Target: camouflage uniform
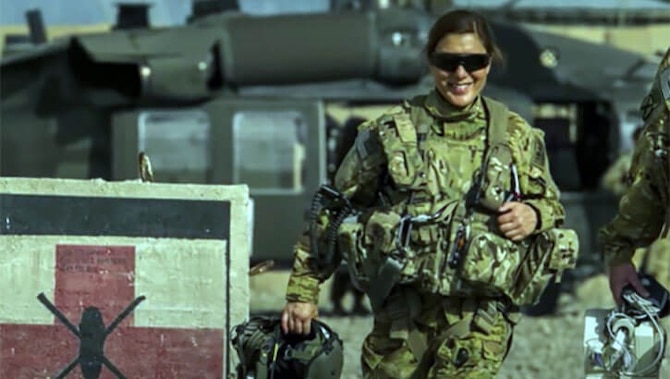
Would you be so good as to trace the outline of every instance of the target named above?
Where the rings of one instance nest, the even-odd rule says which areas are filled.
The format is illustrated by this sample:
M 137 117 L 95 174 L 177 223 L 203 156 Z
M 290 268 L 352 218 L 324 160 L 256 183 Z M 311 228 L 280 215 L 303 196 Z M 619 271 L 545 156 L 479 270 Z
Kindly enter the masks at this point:
M 631 261 L 636 248 L 648 246 L 661 235 L 661 231 L 667 220 L 669 201 L 669 177 L 668 155 L 670 116 L 670 48 L 662 60 L 657 73 L 655 81 L 649 94 L 642 102 L 641 109 L 645 123 L 643 133 L 636 145 L 631 168 L 632 184 L 619 203 L 619 211 L 615 218 L 601 230 L 600 235 L 604 257 L 609 266 Z
M 330 297 L 333 312 L 337 315 L 346 315 L 348 312 L 354 315 L 365 316 L 370 313 L 364 304 L 365 294 L 362 290 L 356 288 L 351 281 L 347 267 L 343 264 L 333 275 Z M 335 147 L 333 162 L 333 166 L 338 168 L 343 160 L 345 155 L 351 148 L 356 138 L 358 126 L 367 120 L 361 117 L 350 117 L 340 129 Z M 350 312 L 345 311 L 342 303 L 347 293 L 351 293 L 353 297 L 353 306 Z M 333 174 L 329 176 L 329 181 L 333 183 L 336 170 L 333 168 Z
M 670 117 L 670 50 L 669 48 L 659 66 L 655 81 L 649 94 L 642 102 L 641 109 L 645 123 L 643 134 L 635 149 L 630 174 L 633 179 L 632 184 L 621 200 L 618 214 L 615 219 L 601 230 L 602 249 L 606 262 L 611 265 L 633 261 L 637 267 L 644 265 L 643 270 L 655 277 L 665 288 L 670 288 L 670 260 L 663 255 L 667 253 L 670 242 L 667 238 L 659 238 L 664 224 L 667 224 L 669 200 L 669 169 L 667 160 Z M 666 328 L 668 322 L 664 320 Z
M 395 285 L 382 306 L 374 308 L 375 318 L 373 331 L 365 339 L 362 349 L 362 365 L 365 378 L 492 378 L 499 369 L 510 346 L 513 325 L 518 319 L 513 316 L 513 307 L 502 297 L 476 291 L 464 292 L 462 296 L 446 296 L 433 292 L 426 285 Z M 407 105 L 425 110 L 430 126 L 425 138 L 424 161 L 418 164 L 425 168 L 425 186 L 410 196 L 389 196 L 395 206 L 412 214 L 429 214 L 437 212 L 447 200 L 464 202 L 481 167 L 487 144 L 487 119 L 481 98 L 464 110 L 455 109 L 434 92 L 410 101 Z M 355 146 L 349 151 L 336 175 L 335 186 L 359 206 L 372 207 L 379 205 L 379 197 L 385 172 L 402 173 L 415 163 L 407 161 L 409 154 L 385 151 L 384 143 L 391 137 L 398 139 L 399 131 L 387 127 L 389 116 L 412 110 L 395 107 L 379 118 L 361 125 Z M 509 112 L 507 140 L 518 169 L 520 190 L 525 202 L 538 211 L 537 233 L 553 228 L 564 220 L 564 211 L 559 202 L 559 192 L 549 173 L 542 131 L 531 127 L 515 113 Z M 287 301 L 317 303 L 320 283 L 327 279 L 338 266 L 317 268 L 309 252 L 309 238 L 303 234 L 294 251 L 295 260 L 287 291 Z M 494 215 L 481 216 L 481 227 L 497 229 Z M 431 239 L 430 235 L 418 231 L 411 238 L 418 244 L 423 239 Z M 490 256 L 496 256 L 496 246 L 486 245 Z M 428 254 L 437 255 L 443 247 L 433 246 Z M 485 271 L 493 265 L 506 263 L 489 260 Z M 501 243 L 513 243 L 499 236 Z
M 630 185 L 631 179 L 629 174 L 633 153 L 631 152 L 627 152 L 620 156 L 606 171 L 601 182 L 602 187 L 618 197 L 621 197 L 626 191 Z

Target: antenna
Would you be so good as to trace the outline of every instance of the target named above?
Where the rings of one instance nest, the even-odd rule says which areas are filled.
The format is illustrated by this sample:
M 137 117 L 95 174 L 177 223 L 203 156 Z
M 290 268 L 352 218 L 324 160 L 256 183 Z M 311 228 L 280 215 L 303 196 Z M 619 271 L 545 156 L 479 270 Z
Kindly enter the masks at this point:
M 118 30 L 150 28 L 149 12 L 149 8 L 153 5 L 146 3 L 117 3 L 117 16 L 116 23 L 113 29 Z
M 29 30 L 30 39 L 33 44 L 38 45 L 47 42 L 47 36 L 42 16 L 41 11 L 37 9 L 33 9 L 26 12 L 25 15 Z

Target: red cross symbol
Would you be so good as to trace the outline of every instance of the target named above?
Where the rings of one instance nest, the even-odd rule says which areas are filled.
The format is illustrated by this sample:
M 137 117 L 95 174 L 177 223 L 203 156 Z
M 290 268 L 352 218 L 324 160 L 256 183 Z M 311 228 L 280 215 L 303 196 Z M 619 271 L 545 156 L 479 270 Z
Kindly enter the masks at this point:
M 135 325 L 132 312 L 107 336 L 104 345 L 104 355 L 126 378 L 140 378 L 219 379 L 223 377 L 224 329 L 144 327 Z M 146 295 L 146 300 L 135 307 L 135 312 L 145 304 L 151 301 L 151 294 L 135 294 L 135 246 L 103 246 L 57 245 L 56 250 L 54 305 L 72 324 L 78 325 L 86 308 L 95 307 L 101 312 L 106 327 L 140 295 Z M 0 377 L 16 379 L 53 378 L 80 354 L 80 339 L 61 322 L 55 318 L 52 325 L 22 324 L 0 324 Z M 103 366 L 99 379 L 113 379 L 119 377 Z M 65 378 L 71 379 L 84 378 L 79 367 L 75 367 Z

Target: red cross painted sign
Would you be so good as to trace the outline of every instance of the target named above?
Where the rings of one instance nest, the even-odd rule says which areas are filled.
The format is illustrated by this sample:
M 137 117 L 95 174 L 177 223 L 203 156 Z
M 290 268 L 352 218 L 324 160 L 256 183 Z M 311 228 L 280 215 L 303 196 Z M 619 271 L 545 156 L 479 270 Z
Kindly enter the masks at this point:
M 224 374 L 225 317 L 224 270 L 225 241 L 200 241 L 118 237 L 108 238 L 104 244 L 68 243 L 63 241 L 76 239 L 53 236 L 42 236 L 29 239 L 16 236 L 0 236 L 3 248 L 10 247 L 11 253 L 0 256 L 2 299 L 0 310 L 0 378 L 85 378 L 174 378 L 185 379 L 222 378 Z
M 247 254 L 231 254 L 232 245 L 244 246 L 246 235 L 236 228 L 235 244 L 230 243 L 232 200 L 224 196 L 233 189 L 204 186 L 76 181 L 19 178 L 14 180 L 0 178 L 0 360 L 0 379 L 66 378 L 101 379 L 121 378 L 202 379 L 221 379 L 227 375 L 230 352 L 225 348 L 231 323 L 243 315 L 245 307 L 231 307 L 231 281 L 241 289 L 235 293 L 243 306 L 246 299 L 244 288 L 247 282 L 230 271 L 232 260 L 241 268 Z M 243 196 L 239 196 L 236 204 L 242 204 Z M 242 206 L 237 212 L 245 214 Z

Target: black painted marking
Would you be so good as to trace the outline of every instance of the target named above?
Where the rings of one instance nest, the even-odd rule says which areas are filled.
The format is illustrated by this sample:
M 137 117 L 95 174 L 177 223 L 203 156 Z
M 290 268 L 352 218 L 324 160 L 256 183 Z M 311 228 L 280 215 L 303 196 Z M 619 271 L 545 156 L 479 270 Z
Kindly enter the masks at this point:
M 104 355 L 104 345 L 106 338 L 145 298 L 144 296 L 138 297 L 125 308 L 108 327 L 105 327 L 101 312 L 95 307 L 86 307 L 82 314 L 81 320 L 78 329 L 53 305 L 43 293 L 38 294 L 38 300 L 58 318 L 80 341 L 80 345 L 78 357 L 73 360 L 62 370 L 56 375 L 55 379 L 63 379 L 79 364 L 82 374 L 85 379 L 98 379 L 103 365 L 105 366 L 120 379 L 126 379 L 119 369 Z
M 654 109 L 655 105 L 654 99 L 652 95 L 648 93 L 648 95 L 644 97 L 641 103 L 640 108 L 641 113 L 643 120 L 647 120 L 651 114 Z
M 93 236 L 113 236 L 202 239 L 230 239 L 230 201 L 201 200 L 125 198 L 0 194 L 0 235 L 70 235 Z

